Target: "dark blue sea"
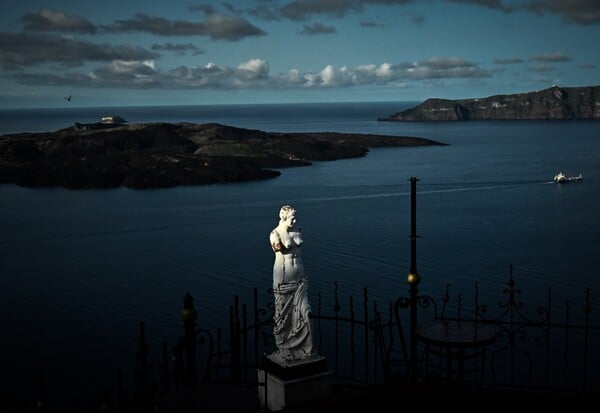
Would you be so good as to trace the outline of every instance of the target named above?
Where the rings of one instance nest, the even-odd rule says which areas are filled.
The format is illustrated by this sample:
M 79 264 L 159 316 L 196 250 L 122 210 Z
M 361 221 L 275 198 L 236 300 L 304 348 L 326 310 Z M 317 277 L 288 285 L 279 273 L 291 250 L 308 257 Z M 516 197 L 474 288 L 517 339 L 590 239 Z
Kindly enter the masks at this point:
M 229 302 L 235 294 L 249 302 L 254 287 L 259 288 L 261 301 L 268 301 L 273 257 L 267 235 L 277 223 L 279 207 L 288 202 L 296 207 L 305 240 L 303 256 L 313 298 L 319 292 L 330 303 L 335 280 L 344 295 L 360 295 L 366 286 L 371 297 L 382 304 L 408 292 L 406 277 L 410 267 L 410 177 L 417 177 L 417 267 L 422 278 L 420 291 L 441 299 L 447 284 L 452 295 L 463 291 L 465 308 L 471 304 L 476 282 L 483 300 L 494 305 L 501 299 L 511 267 L 525 303 L 544 306 L 549 287 L 555 303 L 571 302 L 575 313 L 582 305 L 588 287 L 592 298 L 592 317 L 600 312 L 600 121 L 486 121 L 427 123 L 380 122 L 376 119 L 415 105 L 410 102 L 369 103 L 1 110 L 0 133 L 48 131 L 71 126 L 75 122 L 96 122 L 105 114 L 117 114 L 132 122 L 219 122 L 227 125 L 271 131 L 328 131 L 426 137 L 449 145 L 413 148 L 373 149 L 364 158 L 315 163 L 307 167 L 282 169 L 279 178 L 254 182 L 149 190 L 74 190 L 0 185 L 0 312 L 1 318 L 0 393 L 35 399 L 37 371 L 43 369 L 49 387 L 71 382 L 83 387 L 105 383 L 112 390 L 116 369 L 134 367 L 139 322 L 144 320 L 151 352 L 158 358 L 161 341 L 173 343 L 181 331 L 180 309 L 185 292 L 191 292 L 199 313 L 198 324 L 209 328 L 226 327 Z M 559 170 L 569 175 L 583 174 L 583 182 L 557 186 L 551 179 Z

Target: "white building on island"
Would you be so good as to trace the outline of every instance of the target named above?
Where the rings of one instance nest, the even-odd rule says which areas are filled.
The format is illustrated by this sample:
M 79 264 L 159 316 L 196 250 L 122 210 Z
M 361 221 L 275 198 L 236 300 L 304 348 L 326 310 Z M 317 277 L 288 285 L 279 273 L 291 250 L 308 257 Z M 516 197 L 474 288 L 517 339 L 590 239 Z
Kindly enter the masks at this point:
M 126 120 L 120 116 L 110 115 L 108 116 L 103 116 L 101 119 L 101 123 L 104 124 L 123 124 L 127 121 Z

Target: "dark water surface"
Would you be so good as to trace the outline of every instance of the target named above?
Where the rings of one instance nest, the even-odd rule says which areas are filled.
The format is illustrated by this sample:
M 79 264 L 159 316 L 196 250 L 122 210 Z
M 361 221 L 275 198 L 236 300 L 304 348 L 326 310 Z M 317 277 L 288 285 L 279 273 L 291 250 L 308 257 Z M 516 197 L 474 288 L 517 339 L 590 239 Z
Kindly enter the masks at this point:
M 332 131 L 419 136 L 441 141 L 450 145 L 419 148 L 372 149 L 366 158 L 317 163 L 309 167 L 285 169 L 279 178 L 259 182 L 137 191 L 122 188 L 107 190 L 30 189 L 9 185 L 0 186 L 0 312 L 2 319 L 0 362 L 0 394 L 34 398 L 37 369 L 44 369 L 49 387 L 72 383 L 83 391 L 104 386 L 112 390 L 116 369 L 134 367 L 138 322 L 145 322 L 152 354 L 158 359 L 161 340 L 173 343 L 181 331 L 180 310 L 184 294 L 189 291 L 195 299 L 200 325 L 225 327 L 228 304 L 235 293 L 249 301 L 253 287 L 259 287 L 261 301 L 267 302 L 273 258 L 267 235 L 277 225 L 279 207 L 287 202 L 295 206 L 305 235 L 303 255 L 312 295 L 321 292 L 326 302 L 331 298 L 333 281 L 338 280 L 342 294 L 359 294 L 366 285 L 372 297 L 383 303 L 407 292 L 406 276 L 410 265 L 410 176 L 417 176 L 418 269 L 422 277 L 421 291 L 440 298 L 447 283 L 453 292 L 465 290 L 465 307 L 472 303 L 471 293 L 477 281 L 483 299 L 496 304 L 506 283 L 510 263 L 526 300 L 541 305 L 549 286 L 557 303 L 571 300 L 579 309 L 588 286 L 593 297 L 600 297 L 600 123 L 591 121 L 519 121 L 447 123 L 389 123 L 375 120 L 412 105 L 401 103 L 236 106 L 0 111 L 0 133 L 51 130 L 69 126 L 74 122 L 93 122 L 106 113 L 118 114 L 133 122 L 162 121 L 216 122 L 271 131 Z M 584 174 L 582 183 L 554 185 L 551 177 L 560 170 L 570 175 Z

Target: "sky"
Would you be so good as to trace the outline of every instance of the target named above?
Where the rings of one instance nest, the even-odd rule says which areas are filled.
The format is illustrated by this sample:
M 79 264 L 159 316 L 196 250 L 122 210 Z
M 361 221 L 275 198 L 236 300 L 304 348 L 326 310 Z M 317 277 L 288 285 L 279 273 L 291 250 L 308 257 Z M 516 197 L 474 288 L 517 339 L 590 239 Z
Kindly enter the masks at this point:
M 422 101 L 430 97 L 460 99 L 539 90 L 556 85 L 567 87 L 600 85 L 600 0 L 249 0 L 245 1 L 61 0 L 52 1 L 6 0 L 0 4 L 0 108 L 124 106 L 340 102 Z

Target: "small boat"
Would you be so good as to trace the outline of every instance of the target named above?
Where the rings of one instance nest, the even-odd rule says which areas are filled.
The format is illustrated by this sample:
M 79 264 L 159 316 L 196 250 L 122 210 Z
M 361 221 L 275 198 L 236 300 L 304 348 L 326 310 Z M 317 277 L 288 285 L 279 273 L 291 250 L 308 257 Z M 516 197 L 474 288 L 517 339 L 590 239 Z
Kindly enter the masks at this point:
M 553 179 L 554 183 L 566 183 L 580 181 L 582 180 L 582 176 L 581 172 L 578 176 L 573 176 L 571 177 L 567 176 L 561 172 L 559 172 L 559 173 L 555 175 Z

